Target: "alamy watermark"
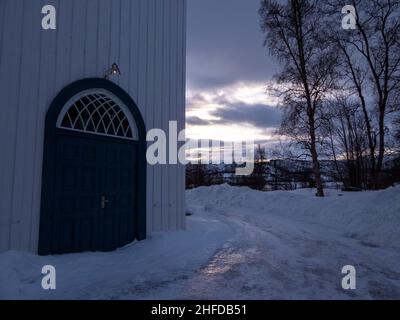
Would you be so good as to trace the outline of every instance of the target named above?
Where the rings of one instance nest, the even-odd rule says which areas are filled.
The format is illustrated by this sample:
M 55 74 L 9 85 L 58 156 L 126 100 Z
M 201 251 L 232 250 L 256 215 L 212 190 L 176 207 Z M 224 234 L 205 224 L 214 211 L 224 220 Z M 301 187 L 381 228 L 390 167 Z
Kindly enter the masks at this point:
M 42 7 L 42 9 L 41 13 L 44 15 L 42 19 L 42 28 L 45 30 L 56 30 L 56 8 L 52 5 L 46 5 Z
M 57 30 L 57 12 L 55 6 L 51 5 L 43 5 L 41 12 L 43 16 L 41 22 L 43 30 Z M 342 8 L 342 12 L 345 16 L 342 19 L 342 28 L 346 30 L 353 30 L 357 28 L 357 16 L 355 7 L 351 5 L 347 5 Z
M 353 30 L 357 28 L 357 16 L 355 7 L 351 5 L 347 5 L 342 8 L 342 14 L 346 15 L 342 18 L 342 28 L 346 30 Z
M 42 268 L 41 272 L 44 276 L 42 279 L 41 285 L 43 290 L 56 290 L 56 269 L 54 266 L 50 265 L 46 265 Z
M 347 265 L 342 268 L 342 274 L 346 275 L 343 277 L 341 285 L 343 290 L 356 290 L 356 269 L 354 266 L 350 265 Z
M 255 144 L 254 140 L 241 141 L 237 142 L 229 142 L 223 141 L 186 139 L 186 130 L 178 131 L 178 125 L 177 121 L 170 121 L 168 135 L 163 129 L 152 129 L 147 134 L 147 141 L 149 144 L 146 155 L 148 164 L 153 165 L 175 165 L 179 163 L 185 165 L 192 161 L 203 164 L 236 164 L 236 175 L 243 176 L 251 175 L 254 169 L 255 149 Z

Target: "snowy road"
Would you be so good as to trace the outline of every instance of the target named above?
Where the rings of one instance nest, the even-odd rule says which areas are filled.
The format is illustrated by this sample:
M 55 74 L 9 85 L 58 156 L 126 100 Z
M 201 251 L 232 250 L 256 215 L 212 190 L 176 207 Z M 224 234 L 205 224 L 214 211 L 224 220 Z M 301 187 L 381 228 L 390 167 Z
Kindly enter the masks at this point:
M 298 224 L 292 227 L 280 219 L 261 219 L 244 217 L 230 213 L 229 218 L 224 217 L 223 221 L 230 224 L 235 231 L 235 236 L 221 247 L 199 273 L 184 285 L 184 291 L 180 298 L 209 299 L 345 299 L 353 298 L 372 299 L 391 299 L 400 297 L 400 253 L 371 247 L 357 241 L 343 237 L 339 234 L 328 229 Z M 348 291 L 341 289 L 342 269 L 346 265 L 355 265 L 357 272 L 357 291 Z
M 374 194 L 344 194 L 331 191 L 328 199 L 313 199 L 311 194 L 294 192 L 291 197 L 281 192 L 265 194 L 233 188 L 216 187 L 214 194 L 220 195 L 215 198 L 201 194 L 202 190 L 196 190 L 193 195 L 189 194 L 189 200 L 193 203 L 198 203 L 198 212 L 203 208 L 208 209 L 234 230 L 234 237 L 225 243 L 196 277 L 187 282 L 184 294 L 184 298 L 239 299 L 350 299 L 400 299 L 400 253 L 399 247 L 400 209 L 400 188 Z M 341 270 L 344 265 L 354 265 L 357 271 L 357 289 L 353 291 L 343 290 L 341 286 L 342 275 Z
M 310 191 L 259 193 L 245 188 L 221 187 L 202 188 L 188 192 L 188 202 L 195 215 L 188 218 L 188 231 L 156 235 L 146 241 L 132 245 L 112 253 L 93 253 L 48 257 L 40 257 L 14 252 L 0 254 L 0 298 L 69 299 L 400 299 L 400 187 L 376 193 L 344 194 L 331 191 L 326 199 L 316 199 Z M 45 264 L 53 264 L 57 270 L 57 290 L 50 292 L 42 291 L 40 269 Z M 353 265 L 357 271 L 357 289 L 352 291 L 341 289 L 342 276 L 341 271 L 344 265 Z

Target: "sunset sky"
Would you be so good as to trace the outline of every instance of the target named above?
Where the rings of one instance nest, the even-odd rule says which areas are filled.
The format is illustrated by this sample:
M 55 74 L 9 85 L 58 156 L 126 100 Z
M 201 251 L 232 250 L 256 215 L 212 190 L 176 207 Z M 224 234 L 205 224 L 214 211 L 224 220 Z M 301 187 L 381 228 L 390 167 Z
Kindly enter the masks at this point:
M 278 69 L 276 61 L 268 55 L 268 49 L 263 46 L 263 35 L 260 29 L 258 11 L 260 4 L 260 0 L 188 0 L 187 67 L 187 119 L 188 137 L 195 139 L 209 139 L 227 141 L 241 141 L 251 139 L 272 143 L 277 139 L 273 135 L 280 121 L 280 112 L 276 105 L 276 99 L 267 95 L 265 91 L 268 84 Z

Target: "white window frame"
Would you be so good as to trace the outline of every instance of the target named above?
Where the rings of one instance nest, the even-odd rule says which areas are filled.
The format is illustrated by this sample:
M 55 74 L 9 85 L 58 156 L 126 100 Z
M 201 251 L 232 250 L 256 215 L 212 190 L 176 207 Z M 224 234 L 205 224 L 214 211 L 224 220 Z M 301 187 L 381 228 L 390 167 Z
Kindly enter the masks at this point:
M 56 125 L 59 129 L 72 131 L 84 133 L 101 136 L 105 136 L 109 137 L 129 140 L 134 141 L 138 141 L 139 139 L 138 131 L 136 123 L 131 112 L 127 106 L 115 95 L 107 90 L 100 88 L 94 88 L 86 90 L 80 92 L 67 101 L 67 102 L 62 109 L 58 117 Z M 64 117 L 67 116 L 68 111 L 80 100 L 86 96 L 91 95 L 95 95 L 97 94 L 104 95 L 119 107 L 128 121 L 132 133 L 132 137 L 130 137 L 115 135 L 93 131 L 84 130 L 73 128 L 63 127 L 62 124 Z M 114 127 L 114 131 L 118 133 L 119 127 L 116 130 L 112 122 L 107 126 L 107 130 L 111 124 Z M 104 121 L 103 123 L 104 127 L 106 127 Z M 94 114 L 92 112 L 91 116 Z M 126 132 L 123 133 L 126 135 Z

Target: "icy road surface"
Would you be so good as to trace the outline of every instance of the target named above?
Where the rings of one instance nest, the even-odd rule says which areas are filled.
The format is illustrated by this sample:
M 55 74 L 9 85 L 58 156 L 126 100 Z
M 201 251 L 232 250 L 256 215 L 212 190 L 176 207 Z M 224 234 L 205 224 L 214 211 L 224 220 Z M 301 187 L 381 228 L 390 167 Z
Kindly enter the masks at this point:
M 345 193 L 327 190 L 328 196 L 323 199 L 317 199 L 310 190 L 262 193 L 245 188 L 235 188 L 225 185 L 193 190 L 187 193 L 187 201 L 194 215 L 188 219 L 186 232 L 165 233 L 155 234 L 146 241 L 133 244 L 112 253 L 88 253 L 59 256 L 43 257 L 17 252 L 0 253 L 0 299 L 36 299 L 400 299 L 400 187 L 391 188 L 385 191 L 362 193 Z M 54 265 L 57 272 L 57 288 L 53 291 L 44 291 L 41 286 L 41 268 L 45 265 Z M 348 291 L 342 289 L 342 268 L 346 265 L 353 265 L 357 272 L 357 289 Z

